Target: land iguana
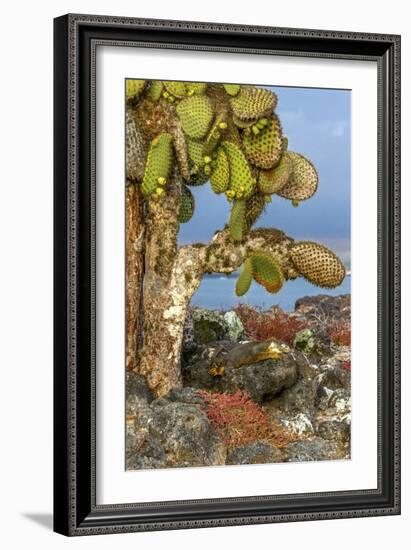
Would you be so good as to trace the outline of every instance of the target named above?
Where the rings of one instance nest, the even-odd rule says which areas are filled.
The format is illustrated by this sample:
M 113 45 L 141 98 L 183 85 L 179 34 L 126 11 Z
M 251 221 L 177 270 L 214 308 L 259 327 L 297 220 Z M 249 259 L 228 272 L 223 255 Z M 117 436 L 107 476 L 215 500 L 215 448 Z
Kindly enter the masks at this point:
M 222 356 L 220 353 L 224 351 L 223 347 L 218 348 L 214 353 L 212 359 L 212 366 L 208 371 L 211 376 L 223 376 L 227 367 L 232 367 L 236 368 L 251 364 L 268 359 L 280 359 L 283 353 L 288 353 L 291 349 L 285 344 L 271 339 L 263 342 L 250 342 L 243 344 L 239 344 Z

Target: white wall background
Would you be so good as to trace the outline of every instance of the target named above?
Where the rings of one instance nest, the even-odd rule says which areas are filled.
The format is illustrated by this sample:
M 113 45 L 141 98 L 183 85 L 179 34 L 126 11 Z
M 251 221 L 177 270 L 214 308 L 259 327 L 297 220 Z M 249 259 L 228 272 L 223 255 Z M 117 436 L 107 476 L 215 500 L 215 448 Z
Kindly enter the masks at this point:
M 58 549 L 72 545 L 78 548 L 107 548 L 114 545 L 119 548 L 159 549 L 165 546 L 184 549 L 213 547 L 246 549 L 261 544 L 277 547 L 315 549 L 348 549 L 364 544 L 377 550 L 389 547 L 406 548 L 405 538 L 411 528 L 411 518 L 408 498 L 411 494 L 405 456 L 403 460 L 403 515 L 399 517 L 346 520 L 289 524 L 68 539 L 51 533 L 52 491 L 52 138 L 52 17 L 69 12 L 299 27 L 403 34 L 403 209 L 404 224 L 403 243 L 410 228 L 409 204 L 410 194 L 407 190 L 407 153 L 409 149 L 410 111 L 406 101 L 410 83 L 409 62 L 411 52 L 407 2 L 400 0 L 390 2 L 347 0 L 343 3 L 333 3 L 328 0 L 295 0 L 291 4 L 256 0 L 246 3 L 211 0 L 204 2 L 184 2 L 180 0 L 161 0 L 141 2 L 125 0 L 30 2 L 6 2 L 2 9 L 0 106 L 1 154 L 0 231 L 1 253 L 0 257 L 1 411 L 0 497 L 1 515 L 0 539 L 4 548 L 11 549 L 29 546 Z M 410 447 L 405 428 L 411 420 L 406 398 L 410 378 L 406 372 L 409 361 L 409 347 L 405 342 L 403 387 L 404 403 L 403 431 L 404 453 Z M 404 245 L 404 313 L 406 308 L 405 268 L 410 259 Z M 407 339 L 407 325 L 403 320 L 403 341 Z

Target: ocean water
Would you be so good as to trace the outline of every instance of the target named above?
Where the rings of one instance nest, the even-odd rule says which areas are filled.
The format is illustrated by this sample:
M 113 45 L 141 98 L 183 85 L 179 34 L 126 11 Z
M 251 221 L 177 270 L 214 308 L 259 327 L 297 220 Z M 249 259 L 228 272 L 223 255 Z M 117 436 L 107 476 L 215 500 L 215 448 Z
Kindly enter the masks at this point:
M 214 274 L 216 275 L 206 275 L 197 291 L 194 295 L 191 301 L 191 305 L 213 309 L 231 309 L 238 304 L 246 304 L 260 307 L 267 309 L 274 305 L 278 305 L 285 311 L 293 311 L 296 300 L 305 296 L 313 296 L 321 294 L 325 294 L 334 296 L 351 293 L 351 277 L 347 275 L 341 285 L 335 289 L 323 289 L 313 285 L 302 278 L 286 282 L 281 290 L 278 294 L 270 294 L 260 285 L 254 282 L 252 284 L 246 295 L 240 298 L 235 295 L 235 286 L 238 274 L 234 274 L 229 276 Z

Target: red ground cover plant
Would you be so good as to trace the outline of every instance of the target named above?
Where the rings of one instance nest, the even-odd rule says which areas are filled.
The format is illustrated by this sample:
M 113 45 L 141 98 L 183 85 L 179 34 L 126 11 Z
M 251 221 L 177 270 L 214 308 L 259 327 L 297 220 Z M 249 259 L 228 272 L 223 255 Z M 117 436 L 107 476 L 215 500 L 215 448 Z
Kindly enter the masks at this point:
M 202 390 L 196 391 L 205 402 L 204 412 L 207 414 L 212 426 L 226 446 L 230 449 L 260 441 L 266 441 L 278 447 L 283 446 L 293 440 L 281 427 L 273 423 L 261 406 L 254 402 L 246 392 L 238 391 L 232 394 L 224 393 L 213 393 Z
M 245 332 L 247 337 L 257 341 L 263 341 L 274 338 L 292 346 L 296 334 L 301 330 L 308 327 L 309 323 L 283 311 L 279 307 L 274 307 L 268 310 L 262 310 L 259 308 L 241 304 L 234 309 L 244 325 Z
M 334 324 L 328 328 L 328 333 L 333 343 L 339 346 L 351 346 L 351 327 L 349 322 L 340 322 Z
M 349 361 L 344 363 L 343 362 L 342 368 L 345 370 L 351 371 L 351 362 Z

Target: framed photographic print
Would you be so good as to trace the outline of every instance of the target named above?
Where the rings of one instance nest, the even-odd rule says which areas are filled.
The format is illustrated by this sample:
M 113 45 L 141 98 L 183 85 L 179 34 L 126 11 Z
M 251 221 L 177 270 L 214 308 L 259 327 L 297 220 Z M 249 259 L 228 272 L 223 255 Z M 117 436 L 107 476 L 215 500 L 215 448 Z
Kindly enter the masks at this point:
M 54 529 L 65 536 L 399 514 L 400 510 L 400 252 L 400 40 L 399 36 L 66 14 L 55 20 L 55 388 Z

